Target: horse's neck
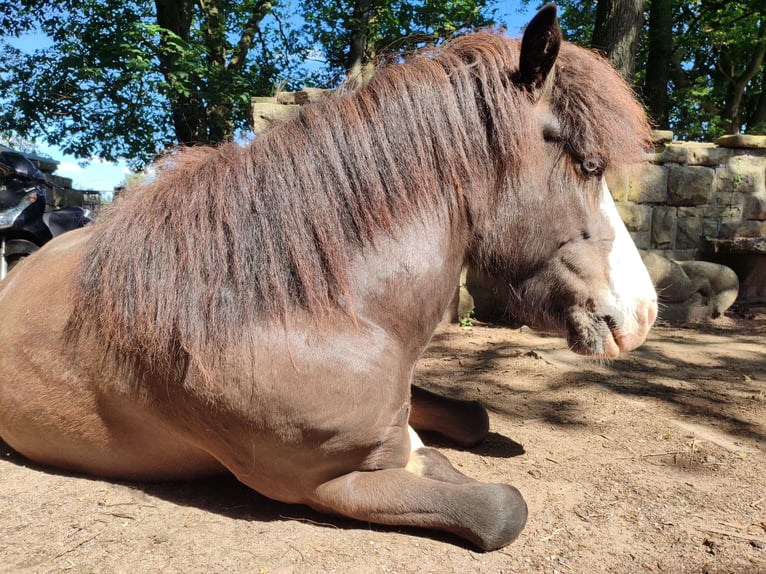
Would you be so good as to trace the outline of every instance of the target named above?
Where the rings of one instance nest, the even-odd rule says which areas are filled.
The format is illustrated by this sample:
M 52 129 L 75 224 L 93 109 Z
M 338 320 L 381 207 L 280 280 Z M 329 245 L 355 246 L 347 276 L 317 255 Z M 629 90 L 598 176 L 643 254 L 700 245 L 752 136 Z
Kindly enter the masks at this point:
M 466 250 L 466 231 L 459 223 L 435 219 L 416 222 L 404 226 L 392 236 L 380 237 L 374 245 L 362 249 L 354 258 L 352 268 L 354 308 L 359 314 L 412 343 L 414 352 L 427 343 L 455 293 Z

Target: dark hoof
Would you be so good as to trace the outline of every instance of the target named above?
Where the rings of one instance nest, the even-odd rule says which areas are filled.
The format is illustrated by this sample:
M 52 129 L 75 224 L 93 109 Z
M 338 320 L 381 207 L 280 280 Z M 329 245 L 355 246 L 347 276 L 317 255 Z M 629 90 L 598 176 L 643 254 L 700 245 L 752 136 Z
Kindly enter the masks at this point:
M 484 551 L 493 551 L 508 545 L 518 537 L 526 523 L 528 512 L 526 503 L 518 489 L 510 485 L 498 484 L 482 484 L 483 494 L 482 498 L 483 508 L 476 515 L 482 523 L 474 525 L 471 531 L 462 535 Z
M 498 489 L 498 498 L 502 498 L 502 505 L 497 508 L 505 508 L 505 514 L 498 517 L 498 529 L 482 540 L 481 548 L 488 551 L 497 549 L 508 545 L 518 537 L 525 526 L 528 514 L 528 509 L 525 501 L 518 489 L 509 485 L 492 485 Z

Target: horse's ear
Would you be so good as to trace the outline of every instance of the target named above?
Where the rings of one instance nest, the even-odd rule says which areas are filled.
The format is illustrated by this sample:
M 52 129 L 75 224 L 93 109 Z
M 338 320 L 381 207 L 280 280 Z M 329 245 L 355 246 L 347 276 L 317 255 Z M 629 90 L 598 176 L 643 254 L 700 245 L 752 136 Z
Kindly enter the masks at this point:
M 541 9 L 527 26 L 522 39 L 518 83 L 533 91 L 539 89 L 544 83 L 557 58 L 562 39 L 562 34 L 558 22 L 556 5 L 551 3 Z

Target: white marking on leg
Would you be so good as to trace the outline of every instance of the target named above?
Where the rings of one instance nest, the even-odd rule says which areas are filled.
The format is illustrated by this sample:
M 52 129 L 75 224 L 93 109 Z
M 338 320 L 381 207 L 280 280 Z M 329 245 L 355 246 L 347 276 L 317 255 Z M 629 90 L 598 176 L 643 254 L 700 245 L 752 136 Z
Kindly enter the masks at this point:
M 423 467 L 421 459 L 416 452 L 416 451 L 424 446 L 423 442 L 412 427 L 408 425 L 408 430 L 410 441 L 410 456 L 405 470 L 421 476 L 423 472 Z
M 424 444 L 414 429 L 410 426 L 408 426 L 408 430 L 410 441 L 410 451 L 411 453 L 418 449 L 423 447 Z

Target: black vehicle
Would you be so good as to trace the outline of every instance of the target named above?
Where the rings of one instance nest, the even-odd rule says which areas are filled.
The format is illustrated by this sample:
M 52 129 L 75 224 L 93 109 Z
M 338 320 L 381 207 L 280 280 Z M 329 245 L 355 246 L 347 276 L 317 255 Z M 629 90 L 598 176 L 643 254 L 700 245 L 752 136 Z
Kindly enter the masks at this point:
M 36 251 L 54 237 L 63 233 L 83 226 L 89 221 L 86 211 L 80 207 L 72 207 L 46 212 L 46 206 L 50 189 L 43 173 L 25 156 L 17 152 L 3 151 L 0 155 L 0 280 L 4 279 L 9 269 L 22 258 Z

